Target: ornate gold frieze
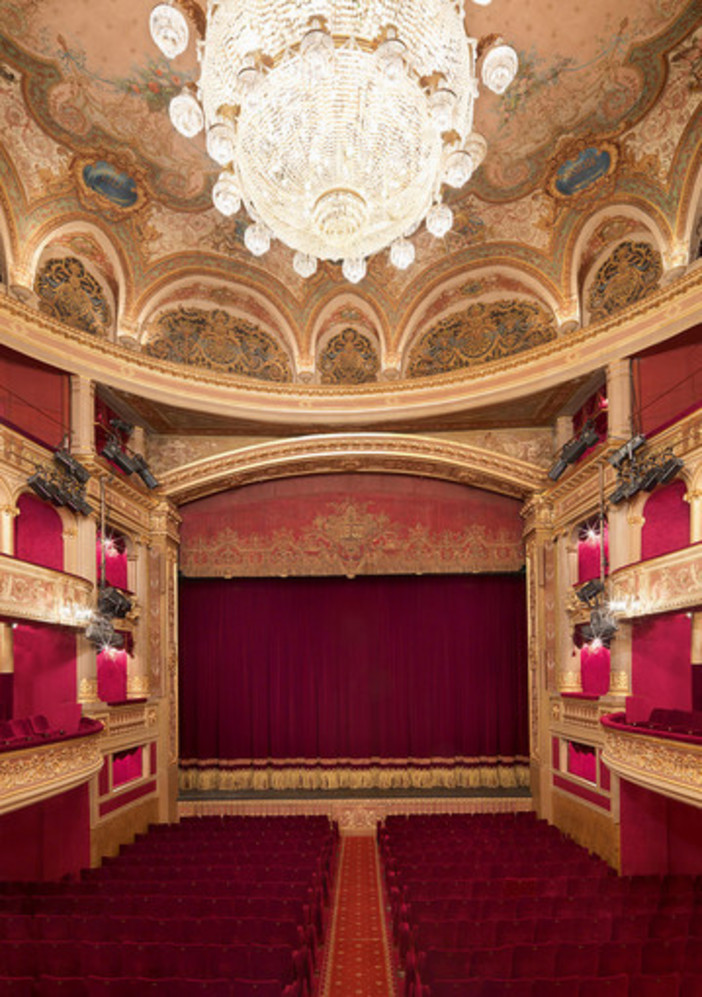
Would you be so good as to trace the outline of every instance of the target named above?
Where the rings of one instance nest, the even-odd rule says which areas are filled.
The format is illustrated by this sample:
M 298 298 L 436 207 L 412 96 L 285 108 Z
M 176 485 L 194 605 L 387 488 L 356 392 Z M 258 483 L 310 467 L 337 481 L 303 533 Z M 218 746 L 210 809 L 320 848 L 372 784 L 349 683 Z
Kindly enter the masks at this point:
M 112 327 L 112 312 L 103 289 L 94 276 L 86 270 L 82 261 L 75 257 L 68 256 L 47 261 L 37 275 L 34 288 L 40 300 L 40 308 L 52 316 L 91 335 L 105 337 Z
M 630 782 L 666 796 L 702 807 L 702 745 L 660 738 L 646 734 L 621 731 L 605 728 L 604 745 L 601 756 L 602 760 L 614 773 Z
M 592 321 L 603 319 L 623 309 L 654 291 L 657 287 L 663 272 L 663 267 L 660 253 L 648 242 L 635 242 L 628 240 L 619 244 L 599 268 L 589 291 L 588 304 L 589 313 Z
M 49 744 L 0 754 L 0 815 L 67 791 L 89 780 L 102 767 L 103 757 L 100 748 L 100 737 L 91 735 L 60 744 Z
M 78 628 L 84 627 L 93 609 L 94 597 L 92 583 L 84 579 L 15 559 L 8 555 L 0 554 L 0 616 L 11 619 L 27 620 Z
M 323 384 L 359 384 L 376 380 L 380 366 L 376 345 L 366 334 L 352 327 L 347 327 L 331 337 L 325 345 L 319 357 L 318 366 Z
M 207 767 L 202 763 L 197 767 L 182 766 L 180 770 L 180 790 L 216 791 L 327 790 L 377 790 L 452 788 L 515 788 L 529 786 L 529 767 L 525 764 L 480 764 L 481 760 L 476 759 L 476 765 L 446 764 L 387 766 L 381 764 L 349 765 L 343 763 L 321 766 L 312 761 L 302 766 L 253 764 L 249 767 L 224 768 L 215 766 Z
M 224 528 L 215 535 L 192 538 L 181 550 L 181 571 L 188 577 L 324 576 L 331 575 L 443 573 L 472 572 L 511 572 L 519 570 L 524 562 L 523 544 L 506 530 L 489 530 L 477 523 L 458 530 L 433 531 L 423 523 L 405 524 L 392 520 L 385 513 L 373 511 L 371 505 L 347 499 L 333 504 L 309 524 L 296 531 L 287 528 L 275 530 L 268 534 L 241 534 L 231 528 Z
M 690 608 L 702 604 L 702 544 L 698 543 L 687 548 L 621 568 L 612 573 L 610 581 L 610 603 L 617 615 L 627 618 L 639 617 Z
M 544 480 L 543 470 L 535 465 L 473 446 L 426 437 L 384 433 L 336 434 L 302 437 L 280 442 L 268 443 L 206 458 L 181 467 L 162 475 L 162 484 L 167 496 L 179 505 L 223 489 L 288 476 L 351 470 L 390 472 L 438 478 L 486 488 L 508 495 L 521 498 L 540 487 Z
M 257 417 L 270 423 L 285 418 L 291 425 L 306 423 L 313 417 L 337 425 L 352 414 L 356 424 L 376 422 L 380 411 L 387 420 L 416 417 L 418 404 L 429 414 L 454 410 L 458 403 L 465 411 L 540 391 L 564 380 L 584 375 L 629 352 L 659 343 L 695 324 L 702 308 L 702 268 L 697 267 L 601 323 L 554 340 L 525 353 L 431 378 L 347 386 L 285 384 L 238 377 L 157 359 L 75 329 L 39 312 L 9 295 L 0 296 L 0 315 L 5 345 L 51 363 L 60 355 L 67 370 L 78 373 L 88 371 L 94 379 L 131 393 L 148 384 L 150 395 L 163 401 L 232 416 Z

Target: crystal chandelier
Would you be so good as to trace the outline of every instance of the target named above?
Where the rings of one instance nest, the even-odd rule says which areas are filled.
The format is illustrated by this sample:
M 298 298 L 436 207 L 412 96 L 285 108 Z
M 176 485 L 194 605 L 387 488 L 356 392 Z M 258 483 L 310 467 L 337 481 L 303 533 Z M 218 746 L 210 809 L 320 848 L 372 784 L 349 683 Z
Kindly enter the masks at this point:
M 170 117 L 177 130 L 190 139 L 204 130 L 208 154 L 223 169 L 212 189 L 214 206 L 225 216 L 234 215 L 243 204 L 251 220 L 243 241 L 253 255 L 264 255 L 274 237 L 292 249 L 294 270 L 305 278 L 316 272 L 318 260 L 341 261 L 345 278 L 356 283 L 365 276 L 367 257 L 389 247 L 391 263 L 402 270 L 413 263 L 415 248 L 409 238 L 423 222 L 434 237 L 442 238 L 454 221 L 450 207 L 442 201 L 442 187 L 463 187 L 485 156 L 487 142 L 473 130 L 474 105 L 478 94 L 477 41 L 466 35 L 462 0 L 208 0 L 206 35 L 197 47 L 202 72 L 197 86 L 188 86 L 170 102 Z M 150 21 L 152 37 L 168 59 L 183 53 L 188 43 L 188 21 L 173 1 L 155 6 Z M 517 72 L 517 54 L 498 37 L 481 56 L 482 84 L 502 94 Z

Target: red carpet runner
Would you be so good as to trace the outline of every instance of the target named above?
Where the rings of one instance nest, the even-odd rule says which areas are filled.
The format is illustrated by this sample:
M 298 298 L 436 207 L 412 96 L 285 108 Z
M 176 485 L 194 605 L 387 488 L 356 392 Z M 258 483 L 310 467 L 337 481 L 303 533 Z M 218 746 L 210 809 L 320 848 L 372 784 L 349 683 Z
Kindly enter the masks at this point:
M 387 935 L 379 870 L 379 862 L 375 839 L 370 836 L 343 838 L 335 904 L 331 928 L 328 953 L 320 991 L 322 997 L 396 997 Z

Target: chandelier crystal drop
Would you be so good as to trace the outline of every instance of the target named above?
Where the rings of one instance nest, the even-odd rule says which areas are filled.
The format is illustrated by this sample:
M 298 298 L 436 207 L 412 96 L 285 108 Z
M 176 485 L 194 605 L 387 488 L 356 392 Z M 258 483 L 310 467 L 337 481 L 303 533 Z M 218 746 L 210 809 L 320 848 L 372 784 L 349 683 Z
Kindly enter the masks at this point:
M 297 251 L 293 257 L 293 267 L 296 273 L 301 277 L 306 279 L 312 276 L 316 273 L 318 266 L 318 260 L 314 257 Z
M 415 257 L 415 248 L 414 244 L 404 237 L 396 240 L 391 244 L 390 251 L 390 260 L 393 266 L 401 270 L 407 269 L 414 261 Z
M 166 58 L 172 59 L 183 53 L 187 47 L 189 36 L 189 32 L 187 20 L 181 11 L 171 3 L 159 3 L 152 11 L 150 18 L 150 29 L 152 38 Z
M 457 188 L 468 182 L 485 155 L 485 140 L 473 130 L 479 73 L 476 40 L 466 35 L 464 0 L 235 0 L 219 0 L 207 4 L 206 35 L 197 50 L 202 69 L 196 95 L 191 87 L 172 101 L 170 112 L 176 129 L 191 138 L 204 126 L 208 155 L 236 179 L 241 200 L 253 222 L 245 231 L 245 245 L 258 256 L 267 250 L 272 236 L 292 249 L 296 273 L 313 272 L 311 260 L 341 261 L 345 277 L 356 282 L 365 276 L 367 257 L 389 247 L 393 264 L 408 267 L 407 236 L 425 222 L 428 230 L 439 237 L 449 230 L 453 213 L 442 201 L 442 184 Z M 160 2 L 151 14 L 152 37 L 170 59 L 187 45 L 187 23 L 174 5 Z M 495 34 L 493 46 L 482 58 L 484 84 L 501 93 L 516 73 L 517 55 Z M 236 203 L 230 188 L 217 182 L 216 208 L 227 211 Z
M 232 216 L 240 210 L 241 204 L 241 198 L 240 189 L 235 177 L 231 172 L 223 170 L 213 188 L 212 195 L 213 203 L 216 209 L 226 217 Z

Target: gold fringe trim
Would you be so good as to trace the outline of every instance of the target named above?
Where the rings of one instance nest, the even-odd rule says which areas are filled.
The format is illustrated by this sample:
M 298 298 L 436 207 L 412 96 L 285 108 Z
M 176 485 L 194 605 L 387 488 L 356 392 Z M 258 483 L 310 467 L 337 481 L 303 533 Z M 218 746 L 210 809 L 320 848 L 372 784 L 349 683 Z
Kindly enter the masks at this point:
M 371 790 L 426 789 L 528 788 L 530 784 L 529 766 L 525 764 L 482 764 L 471 766 L 433 766 L 394 768 L 379 766 L 353 768 L 341 765 L 331 768 L 320 769 L 311 764 L 305 767 L 266 767 L 259 765 L 249 768 L 199 768 L 181 767 L 179 775 L 180 791 L 264 791 Z

